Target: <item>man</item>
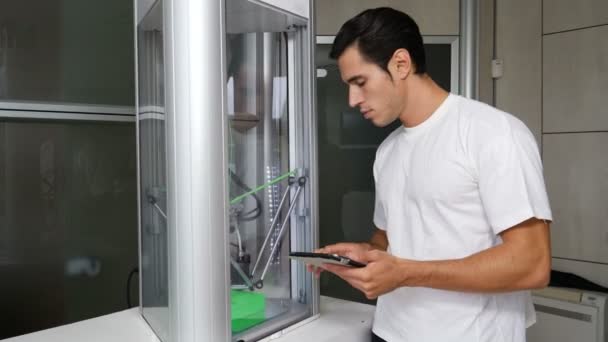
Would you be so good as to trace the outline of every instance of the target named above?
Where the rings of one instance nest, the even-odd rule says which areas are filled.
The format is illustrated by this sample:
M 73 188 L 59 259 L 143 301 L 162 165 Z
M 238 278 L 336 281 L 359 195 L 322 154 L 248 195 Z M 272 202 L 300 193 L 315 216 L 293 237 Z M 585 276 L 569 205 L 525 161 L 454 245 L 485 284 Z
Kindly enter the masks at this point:
M 370 298 L 378 298 L 373 328 L 374 341 L 422 341 L 426 342 L 467 341 L 525 341 L 525 328 L 534 322 L 535 316 L 528 289 L 545 287 L 549 280 L 551 259 L 548 221 L 552 220 L 542 173 L 542 165 L 534 137 L 521 121 L 490 106 L 446 92 L 435 83 L 426 72 L 423 42 L 416 23 L 404 13 L 388 8 L 378 8 L 365 11 L 344 24 L 336 37 L 330 56 L 337 60 L 342 79 L 349 85 L 349 105 L 359 108 L 365 118 L 382 127 L 398 119 L 403 124 L 388 136 L 378 149 L 373 169 L 376 191 L 374 218 L 375 231 L 369 243 L 340 243 L 322 248 L 320 252 L 341 254 L 368 265 L 362 269 L 327 264 L 322 268 L 339 276 Z

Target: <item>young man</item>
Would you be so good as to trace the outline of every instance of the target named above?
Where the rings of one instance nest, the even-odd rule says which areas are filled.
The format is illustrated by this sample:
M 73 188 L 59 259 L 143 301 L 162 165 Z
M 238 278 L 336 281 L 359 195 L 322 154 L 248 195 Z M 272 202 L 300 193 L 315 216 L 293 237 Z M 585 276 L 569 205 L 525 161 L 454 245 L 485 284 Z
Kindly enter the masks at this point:
M 484 104 L 449 93 L 437 85 L 426 72 L 423 42 L 416 23 L 404 13 L 388 8 L 378 8 L 365 11 L 344 24 L 333 43 L 331 57 L 337 59 L 342 79 L 349 85 L 349 105 L 359 108 L 365 118 L 382 127 L 398 119 L 403 124 L 387 137 L 378 149 L 373 169 L 376 191 L 374 222 L 376 228 L 370 243 L 341 243 L 321 248 L 320 252 L 342 254 L 368 265 L 359 269 L 325 264 L 324 269 L 337 275 L 371 298 L 378 298 L 373 328 L 374 339 L 378 341 L 473 342 L 525 342 L 525 328 L 534 322 L 535 316 L 528 289 L 545 287 L 549 280 L 551 259 L 548 222 L 551 218 L 538 149 L 533 136 L 523 123 L 514 117 Z

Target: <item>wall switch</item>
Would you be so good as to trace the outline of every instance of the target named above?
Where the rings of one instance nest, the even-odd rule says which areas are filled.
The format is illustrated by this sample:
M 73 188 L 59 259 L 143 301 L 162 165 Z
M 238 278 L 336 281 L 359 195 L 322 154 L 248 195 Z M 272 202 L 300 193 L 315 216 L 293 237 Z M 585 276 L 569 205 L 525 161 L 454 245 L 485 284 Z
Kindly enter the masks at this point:
M 503 60 L 501 59 L 493 59 L 491 63 L 491 70 L 492 78 L 496 79 L 502 77 L 504 72 L 503 67 Z

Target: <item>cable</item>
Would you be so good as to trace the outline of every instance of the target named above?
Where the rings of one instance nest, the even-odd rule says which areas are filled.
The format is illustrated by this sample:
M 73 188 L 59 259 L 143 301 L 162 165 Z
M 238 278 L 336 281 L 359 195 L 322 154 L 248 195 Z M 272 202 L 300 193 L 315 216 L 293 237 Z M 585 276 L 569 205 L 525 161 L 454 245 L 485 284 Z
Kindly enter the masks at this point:
M 238 226 L 235 225 L 235 230 L 237 238 L 238 244 L 238 255 L 239 257 L 243 255 L 244 253 L 243 247 L 242 245 L 242 241 L 240 233 Z
M 245 194 L 238 197 L 237 198 L 241 199 L 248 196 L 252 196 L 255 200 L 256 204 L 255 208 L 243 214 L 239 214 L 238 218 L 242 221 L 251 221 L 257 219 L 262 213 L 262 203 L 258 196 L 231 170 L 229 169 L 230 178 L 237 186 L 246 192 Z M 236 203 L 233 199 L 230 204 Z
M 295 175 L 296 171 L 294 170 L 292 171 L 284 174 L 278 177 L 271 181 L 259 186 L 252 190 L 235 198 L 233 198 L 230 202 L 230 204 L 235 204 L 247 196 L 251 194 L 253 194 L 259 191 L 264 189 L 269 186 L 279 182 L 284 179 Z
M 127 303 L 127 307 L 130 308 L 132 307 L 131 302 L 130 292 L 131 284 L 131 280 L 133 275 L 139 272 L 139 271 L 138 267 L 135 267 L 135 268 L 131 270 L 128 276 L 127 280 L 126 295 Z

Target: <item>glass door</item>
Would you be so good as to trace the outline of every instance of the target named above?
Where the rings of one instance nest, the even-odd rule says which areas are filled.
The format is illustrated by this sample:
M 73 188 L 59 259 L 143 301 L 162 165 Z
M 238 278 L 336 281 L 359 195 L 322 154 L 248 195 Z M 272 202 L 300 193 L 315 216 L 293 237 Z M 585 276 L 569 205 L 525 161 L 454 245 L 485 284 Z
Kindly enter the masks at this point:
M 163 0 L 152 2 L 138 2 L 137 48 L 138 68 L 138 101 L 137 112 L 139 171 L 140 267 L 141 287 L 141 306 L 143 315 L 156 333 L 164 341 L 168 340 L 170 330 L 168 297 L 169 293 L 168 285 L 169 277 L 167 202 L 166 115 L 164 86 L 165 66 L 164 59 Z
M 38 118 L 43 113 L 51 112 L 62 118 L 73 119 L 68 113 L 91 115 L 105 115 L 112 119 L 129 117 L 132 122 L 134 101 L 133 92 L 134 85 L 133 40 L 133 2 L 119 0 L 96 1 L 90 0 L 75 1 L 69 0 L 2 0 L 0 4 L 0 116 Z
M 50 328 L 124 310 L 137 304 L 136 294 L 137 244 L 135 126 L 133 114 L 134 91 L 133 70 L 133 3 L 121 0 L 98 1 L 86 0 L 2 0 L 0 4 L 0 271 L 2 299 L 0 339 Z
M 226 5 L 226 51 L 227 81 L 226 85 L 228 129 L 228 161 L 230 208 L 229 213 L 232 332 L 234 340 L 256 340 L 312 315 L 312 283 L 301 264 L 292 263 L 288 257 L 290 250 L 308 250 L 312 249 L 311 182 L 310 136 L 312 132 L 310 106 L 305 104 L 309 69 L 302 65 L 307 58 L 307 19 L 268 5 L 242 0 L 227 0 Z

